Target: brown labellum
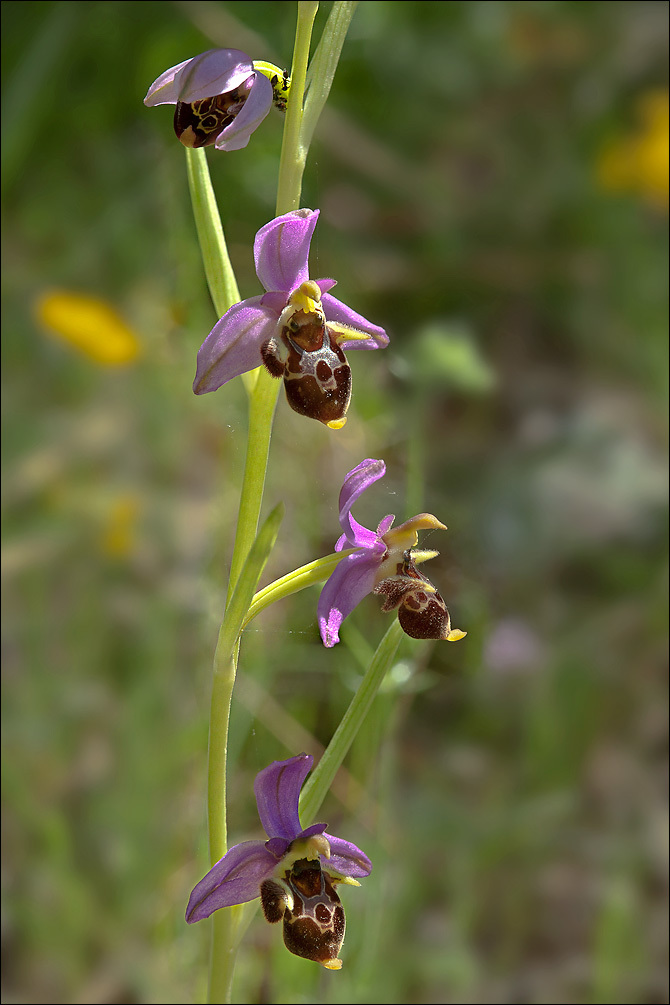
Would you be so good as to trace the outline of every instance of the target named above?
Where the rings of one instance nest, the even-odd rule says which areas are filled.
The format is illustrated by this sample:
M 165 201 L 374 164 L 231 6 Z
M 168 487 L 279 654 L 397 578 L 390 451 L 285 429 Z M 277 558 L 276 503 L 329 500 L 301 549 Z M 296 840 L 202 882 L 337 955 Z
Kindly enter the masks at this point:
M 174 131 L 184 146 L 197 148 L 213 144 L 223 129 L 232 122 L 245 103 L 249 91 L 243 86 L 226 93 L 188 103 L 177 102 L 174 118 Z
M 283 376 L 288 403 L 297 412 L 327 424 L 342 420 L 346 415 L 351 395 L 351 372 L 344 353 L 321 313 L 301 311 L 294 312 L 288 323 L 281 328 L 278 336 L 265 343 L 261 350 L 262 360 L 269 372 L 276 377 Z
M 261 884 L 261 901 L 266 920 L 277 923 L 283 916 L 283 932 L 286 948 L 295 955 L 315 961 L 328 969 L 339 969 L 341 965 L 338 955 L 344 939 L 345 929 L 345 915 L 340 899 L 335 890 L 334 881 L 322 868 L 319 859 L 301 859 L 295 862 L 283 881 L 267 880 Z
M 437 639 L 446 640 L 451 630 L 450 616 L 444 600 L 431 584 L 418 570 L 409 550 L 403 554 L 403 561 L 398 563 L 396 575 L 382 580 L 373 591 L 384 596 L 382 611 L 397 609 L 399 622 L 406 634 L 417 639 Z
M 288 902 L 288 893 L 285 885 L 269 878 L 261 883 L 260 892 L 261 905 L 266 921 L 272 924 L 279 922 L 283 918 Z

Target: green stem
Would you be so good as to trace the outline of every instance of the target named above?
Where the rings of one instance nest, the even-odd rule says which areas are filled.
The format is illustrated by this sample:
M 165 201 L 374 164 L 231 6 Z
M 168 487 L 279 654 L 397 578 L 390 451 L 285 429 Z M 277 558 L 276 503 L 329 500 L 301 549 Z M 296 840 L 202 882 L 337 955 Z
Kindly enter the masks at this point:
M 318 119 L 327 100 L 349 26 L 357 5 L 357 0 L 335 0 L 332 7 L 320 41 L 309 68 L 306 86 L 307 93 L 300 133 L 300 143 L 305 152 L 306 157 Z
M 381 684 L 394 659 L 403 634 L 400 624 L 395 619 L 382 639 L 359 686 L 357 691 L 320 761 L 302 790 L 300 798 L 300 813 L 303 824 L 313 821 L 331 785 L 333 780 L 365 718 Z
M 272 423 L 280 384 L 261 368 L 257 374 L 257 378 L 249 394 L 249 423 L 244 474 L 239 507 L 236 533 L 231 562 L 227 599 L 229 601 L 236 585 L 240 571 L 248 554 L 256 534 L 263 497 L 272 429 Z
M 357 549 L 351 549 L 340 552 L 336 552 L 321 558 L 300 568 L 273 582 L 255 595 L 244 620 L 243 627 L 247 626 L 262 610 L 274 603 L 321 581 L 329 577 L 341 559 L 353 553 Z
M 211 920 L 211 949 L 208 1002 L 229 1004 L 231 998 L 235 964 L 241 935 L 240 926 L 243 916 L 241 905 L 216 911 Z
M 237 666 L 241 631 L 259 579 L 274 545 L 284 513 L 284 503 L 279 503 L 271 512 L 254 541 L 239 575 L 235 589 L 226 606 L 225 614 L 220 628 L 214 660 L 209 748 L 208 791 L 210 854 L 212 866 L 222 858 L 227 849 L 225 785 L 226 773 L 228 727 L 231 701 Z
M 227 597 L 227 610 L 234 604 L 238 584 L 242 582 L 245 564 L 255 538 L 263 496 L 274 412 L 280 385 L 261 368 L 253 373 L 246 383 L 249 399 L 249 429 L 243 482 Z M 229 715 L 237 664 L 237 645 L 231 653 L 227 633 L 228 618 L 224 618 L 215 655 L 209 747 L 209 802 L 210 852 L 215 863 L 226 850 L 226 756 Z M 292 73 L 291 97 L 286 116 L 280 164 L 276 216 L 299 207 L 304 160 L 299 153 L 299 135 L 312 27 L 318 6 L 317 2 L 299 2 Z M 209 1003 L 230 1002 L 235 959 L 239 935 L 236 908 L 230 908 L 217 912 L 222 918 L 214 922 L 212 932 Z M 220 243 L 210 241 L 217 231 L 216 221 L 205 228 L 208 252 L 216 253 Z M 218 220 L 213 194 L 206 211 Z M 206 271 L 211 290 L 213 284 L 211 262 L 206 258 Z
M 228 594 L 230 598 L 242 565 L 255 535 L 262 502 L 270 444 L 273 417 L 281 382 L 270 377 L 264 369 L 260 368 L 249 396 L 249 429 L 245 467 L 236 534 L 231 566 Z M 290 98 L 286 114 L 280 162 L 276 215 L 281 215 L 299 207 L 304 161 L 299 154 L 299 138 L 306 74 L 313 22 L 319 3 L 311 2 L 299 2 L 291 80 Z
M 305 85 L 313 23 L 319 6 L 317 0 L 299 0 L 293 61 L 291 71 L 291 87 L 285 122 L 279 170 L 276 215 L 278 216 L 299 208 L 302 182 L 308 148 L 300 142 Z
M 239 646 L 225 657 L 221 651 L 222 647 L 217 645 L 214 663 L 211 698 L 208 761 L 208 824 L 210 855 L 210 864 L 214 865 L 227 852 L 227 831 L 225 785 L 228 729 L 232 693 L 236 675 Z
M 211 296 L 217 313 L 221 316 L 234 304 L 240 301 L 240 295 L 233 269 L 228 254 L 225 238 L 211 181 L 204 148 L 186 148 L 188 181 L 196 227 L 202 254 L 204 268 Z

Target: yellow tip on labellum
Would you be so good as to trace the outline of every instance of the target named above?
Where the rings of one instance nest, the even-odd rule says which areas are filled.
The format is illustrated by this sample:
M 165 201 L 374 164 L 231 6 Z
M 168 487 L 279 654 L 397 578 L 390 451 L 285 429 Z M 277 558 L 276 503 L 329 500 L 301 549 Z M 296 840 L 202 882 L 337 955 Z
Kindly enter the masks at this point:
M 338 430 L 344 427 L 347 421 L 347 417 L 345 417 L 336 420 L 332 420 L 326 423 L 328 427 L 334 430 Z
M 468 633 L 461 630 L 456 629 L 452 629 L 446 637 L 446 641 L 454 642 L 460 640 L 466 636 Z
M 41 295 L 36 304 L 36 317 L 49 333 L 67 343 L 92 360 L 104 366 L 124 366 L 135 360 L 141 350 L 138 337 L 109 304 L 97 298 L 66 291 L 52 291 Z
M 326 960 L 322 962 L 322 966 L 326 969 L 336 971 L 342 968 L 342 959 L 333 959 L 331 960 Z
M 361 886 L 360 882 L 351 877 L 347 876 L 343 876 L 337 875 L 331 872 L 329 874 L 334 884 L 349 885 L 357 887 Z

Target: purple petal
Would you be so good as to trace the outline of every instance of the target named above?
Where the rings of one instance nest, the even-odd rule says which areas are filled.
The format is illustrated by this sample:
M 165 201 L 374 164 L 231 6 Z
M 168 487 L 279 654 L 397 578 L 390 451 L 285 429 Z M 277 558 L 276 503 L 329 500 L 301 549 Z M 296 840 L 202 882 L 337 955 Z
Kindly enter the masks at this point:
M 351 516 L 350 511 L 354 503 L 367 488 L 385 475 L 386 468 L 383 460 L 366 459 L 346 474 L 339 498 L 339 518 L 341 527 L 348 540 L 354 547 L 372 548 L 378 539 L 376 533 L 363 527 Z
M 165 104 L 174 104 L 178 101 L 190 102 L 225 93 L 234 89 L 254 73 L 252 62 L 247 54 L 237 49 L 216 49 L 208 51 L 174 66 L 162 74 L 150 87 L 144 101 L 145 105 L 150 106 Z
M 275 292 L 271 291 L 264 294 L 261 298 L 260 302 L 262 307 L 273 314 L 278 321 L 282 312 L 287 305 L 288 299 L 288 295 L 284 292 Z
M 304 753 L 284 761 L 275 761 L 256 776 L 254 786 L 259 816 L 268 837 L 281 837 L 291 841 L 302 832 L 298 812 L 298 800 L 302 785 L 313 764 L 313 756 Z
M 330 859 L 324 859 L 323 864 L 327 872 L 329 866 L 342 875 L 357 879 L 365 877 L 371 873 L 372 864 L 368 857 L 355 845 L 340 838 L 334 837 L 327 833 L 326 837 L 330 845 L 331 853 Z
M 390 529 L 393 524 L 395 517 L 393 514 L 389 514 L 382 519 L 379 524 L 377 530 L 377 535 L 381 538 Z
M 289 848 L 291 842 L 287 839 L 282 837 L 274 837 L 265 842 L 265 846 L 277 860 L 281 859 Z
M 302 831 L 299 837 L 302 838 L 306 838 L 317 835 L 323 834 L 327 828 L 327 823 L 317 823 L 311 825 Z
M 324 586 L 318 601 L 318 617 L 321 636 L 324 645 L 329 648 L 339 643 L 339 628 L 342 622 L 364 597 L 373 591 L 375 583 L 375 576 L 385 549 L 382 542 L 381 556 L 367 550 L 347 556 L 340 562 Z
M 186 912 L 186 920 L 190 923 L 196 922 L 210 916 L 215 911 L 221 908 L 247 902 L 259 896 L 261 882 L 269 876 L 277 865 L 278 860 L 265 846 L 262 841 L 249 841 L 234 846 L 228 852 L 195 887 L 190 896 Z
M 379 543 L 377 534 L 362 525 L 349 513 L 345 521 L 347 528 L 344 536 L 347 541 L 349 547 L 358 547 L 375 550 Z M 381 549 L 381 554 L 386 549 L 384 544 Z M 335 550 L 344 550 L 344 546 L 338 549 L 336 545 Z M 338 544 L 342 539 L 341 537 L 338 541 Z
M 300 209 L 275 218 L 259 230 L 255 239 L 254 250 L 257 276 L 266 290 L 290 292 L 309 278 L 308 259 L 311 239 L 319 214 L 319 210 Z
M 337 281 L 332 279 L 320 279 L 316 280 L 316 284 L 320 288 L 322 296 L 336 285 L 337 285 Z
M 262 344 L 276 332 L 277 316 L 271 308 L 261 304 L 261 296 L 245 300 L 232 306 L 216 324 L 199 350 L 196 375 L 193 387 L 194 393 L 201 394 L 213 391 L 240 374 L 260 366 L 262 362 L 260 351 Z
M 358 329 L 370 335 L 370 339 L 363 340 L 341 341 L 341 346 L 345 351 L 357 349 L 371 350 L 385 347 L 389 341 L 388 336 L 383 328 L 376 326 L 328 293 L 324 293 L 322 297 L 322 303 L 327 320 L 342 323 Z
M 216 149 L 230 151 L 240 149 L 247 146 L 252 132 L 256 129 L 267 115 L 272 107 L 273 93 L 272 86 L 268 78 L 262 74 L 256 73 L 250 92 L 242 108 L 231 123 L 224 128 L 217 138 L 215 143 Z

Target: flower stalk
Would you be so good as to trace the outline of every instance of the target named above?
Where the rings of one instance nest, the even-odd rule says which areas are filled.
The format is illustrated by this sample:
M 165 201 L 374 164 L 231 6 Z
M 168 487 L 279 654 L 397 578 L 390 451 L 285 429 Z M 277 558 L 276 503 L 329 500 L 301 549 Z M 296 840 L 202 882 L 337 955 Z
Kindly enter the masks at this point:
M 317 766 L 302 790 L 299 804 L 301 817 L 304 821 L 311 821 L 316 816 L 337 772 L 363 723 L 382 683 L 395 658 L 403 633 L 400 623 L 395 620 L 384 635 L 350 704 Z
M 245 380 L 249 397 L 249 429 L 245 467 L 228 591 L 228 604 L 232 604 L 236 586 L 255 535 L 262 503 L 272 426 L 279 386 L 262 367 Z M 211 864 L 224 855 L 227 848 L 226 817 L 226 757 L 229 715 L 237 663 L 237 649 L 227 654 L 217 645 L 214 666 L 209 746 L 208 798 Z M 306 74 L 313 23 L 318 7 L 318 2 L 299 2 L 292 71 L 291 98 L 287 109 L 280 164 L 276 215 L 298 208 L 305 160 L 299 156 L 298 144 Z M 208 1002 L 230 1002 L 239 931 L 239 908 L 233 907 L 220 911 L 212 929 Z M 211 221 L 205 227 L 205 234 L 224 236 L 214 197 L 201 204 Z M 204 244 L 205 268 L 208 279 L 218 264 L 208 256 L 220 251 L 223 242 L 216 240 L 213 245 Z M 226 294 L 226 286 L 221 291 L 214 281 L 217 296 Z M 246 605 L 248 610 L 253 596 L 254 583 Z M 218 638 L 221 644 L 226 618 Z M 232 305 L 226 302 L 221 314 Z
M 225 313 L 232 305 L 240 300 L 239 290 L 229 255 L 222 225 L 212 185 L 204 148 L 186 148 L 187 171 L 190 194 L 206 278 L 214 306 L 219 315 Z
M 300 144 L 307 154 L 318 120 L 328 98 L 348 29 L 357 5 L 357 0 L 337 0 L 333 4 L 320 41 L 310 65 L 307 77 L 305 106 L 300 133 Z
M 351 554 L 351 550 L 336 552 L 316 560 L 301 567 L 273 582 L 262 590 L 256 593 L 245 617 L 243 627 L 247 626 L 252 620 L 266 608 L 272 604 L 321 581 L 328 578 L 342 559 Z
M 276 209 L 277 216 L 299 208 L 303 176 L 308 149 L 301 141 L 301 130 L 305 88 L 312 30 L 315 17 L 319 6 L 317 0 L 299 0 L 293 59 L 291 71 L 291 93 L 287 108 L 280 160 Z

